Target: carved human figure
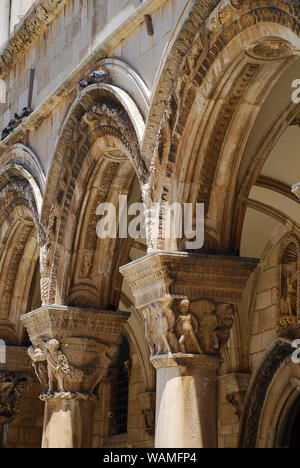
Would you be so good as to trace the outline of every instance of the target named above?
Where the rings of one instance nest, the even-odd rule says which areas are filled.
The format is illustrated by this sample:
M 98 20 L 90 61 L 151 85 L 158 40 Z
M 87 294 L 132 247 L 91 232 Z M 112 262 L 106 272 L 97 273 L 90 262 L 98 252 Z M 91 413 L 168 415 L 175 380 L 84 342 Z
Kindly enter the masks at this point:
M 168 354 L 172 353 L 172 352 L 168 339 L 169 325 L 168 318 L 167 318 L 165 310 L 162 309 L 158 314 L 157 317 L 157 329 L 159 333 L 160 340 L 158 352 L 160 354 L 162 350 L 167 350 Z
M 297 264 L 295 261 L 292 265 L 292 272 L 290 276 L 286 280 L 286 294 L 281 300 L 281 311 L 283 316 L 291 316 L 295 315 L 297 306 Z
M 101 344 L 99 344 L 100 357 L 99 366 L 97 373 L 96 381 L 95 382 L 91 389 L 92 393 L 96 388 L 102 381 L 105 376 L 106 376 L 108 369 L 112 362 L 113 357 L 117 350 L 117 346 L 111 345 L 112 346 L 108 346 Z
M 219 349 L 221 349 L 227 342 L 229 338 L 231 329 L 234 321 L 233 317 L 234 313 L 234 309 L 232 304 L 222 304 L 218 306 L 217 313 L 218 322 L 217 335 L 219 343 Z
M 65 392 L 64 385 L 64 380 L 76 382 L 81 382 L 83 378 L 83 371 L 74 367 L 69 364 L 68 360 L 65 356 L 60 349 L 60 344 L 58 340 L 52 339 L 47 342 L 45 348 L 48 367 L 49 393 L 52 393 L 55 389 L 55 381 L 57 381 L 58 387 L 58 392 Z
M 199 328 L 199 324 L 197 318 L 190 312 L 191 304 L 188 299 L 184 299 L 179 303 L 178 310 L 179 314 L 180 314 L 175 323 L 174 328 L 179 339 L 179 343 L 180 349 L 182 353 L 186 353 L 187 344 L 191 343 L 193 347 L 197 350 L 199 354 L 202 354 L 202 350 L 197 337 L 197 333 Z
M 219 346 L 219 342 L 216 331 L 218 326 L 218 322 L 216 314 L 216 305 L 211 301 L 204 300 L 197 302 L 197 315 L 200 319 L 200 333 L 199 331 L 201 345 L 205 353 L 212 354 L 218 350 Z
M 34 368 L 37 377 L 42 386 L 42 392 L 45 393 L 48 391 L 48 374 L 46 360 L 46 352 L 40 347 L 35 347 L 31 346 L 28 350 L 28 353 L 33 362 L 32 364 Z
M 41 246 L 40 251 L 40 261 L 41 283 L 41 291 L 42 301 L 43 305 L 47 303 L 47 298 L 48 298 L 51 270 L 51 261 L 54 250 L 54 244 L 48 241 Z
M 150 310 L 146 310 L 145 315 L 144 313 L 145 319 L 145 335 L 150 351 L 150 355 L 153 356 L 156 354 L 155 332 L 153 321 Z

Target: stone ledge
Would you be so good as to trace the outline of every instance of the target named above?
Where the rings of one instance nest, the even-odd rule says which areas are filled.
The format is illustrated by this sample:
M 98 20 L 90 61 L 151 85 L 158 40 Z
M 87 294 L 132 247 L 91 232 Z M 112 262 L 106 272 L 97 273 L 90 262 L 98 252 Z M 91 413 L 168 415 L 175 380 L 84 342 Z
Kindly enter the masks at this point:
M 28 330 L 32 342 L 35 346 L 46 337 L 48 339 L 55 338 L 61 340 L 61 339 L 81 337 L 100 340 L 105 344 L 109 339 L 109 343 L 117 342 L 120 332 L 130 315 L 129 312 L 87 309 L 82 309 L 74 307 L 60 306 L 45 306 L 37 310 L 31 312 L 22 316 L 21 320 Z
M 163 355 L 152 357 L 150 361 L 156 370 L 161 368 L 180 367 L 180 366 L 205 369 L 210 370 L 214 370 L 218 369 L 221 363 L 221 359 L 215 356 L 201 355 L 179 353 L 173 354 Z
M 35 3 L 34 3 L 16 29 L 1 49 L 0 52 L 0 78 L 6 75 L 19 58 L 43 32 L 53 20 L 66 4 L 68 0 L 39 0 Z
M 146 256 L 120 268 L 121 273 L 132 288 L 136 302 L 136 306 L 140 308 L 163 297 L 187 297 L 191 300 L 204 299 L 213 299 L 213 301 L 237 304 L 242 302 L 242 292 L 251 274 L 260 262 L 256 259 L 251 259 L 235 257 L 194 254 L 182 252 L 169 252 L 159 251 L 153 254 Z

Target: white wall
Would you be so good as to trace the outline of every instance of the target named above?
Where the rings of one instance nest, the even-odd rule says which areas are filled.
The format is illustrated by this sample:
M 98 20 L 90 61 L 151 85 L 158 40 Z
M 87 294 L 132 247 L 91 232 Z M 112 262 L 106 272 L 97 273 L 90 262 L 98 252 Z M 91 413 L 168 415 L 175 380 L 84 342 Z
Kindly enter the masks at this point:
M 0 3 L 0 47 L 4 44 L 8 37 L 9 31 L 9 16 L 10 0 L 1 0 Z
M 12 33 L 14 29 L 14 28 L 19 22 L 25 14 L 27 10 L 31 7 L 35 0 L 11 0 L 11 5 L 10 26 L 10 32 Z

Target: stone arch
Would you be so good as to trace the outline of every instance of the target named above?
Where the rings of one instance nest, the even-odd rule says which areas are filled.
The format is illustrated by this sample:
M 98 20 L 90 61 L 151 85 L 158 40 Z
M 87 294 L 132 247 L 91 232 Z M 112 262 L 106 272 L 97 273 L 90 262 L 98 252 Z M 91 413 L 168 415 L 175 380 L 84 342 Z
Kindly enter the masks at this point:
M 292 354 L 294 350 L 289 342 L 281 339 L 276 339 L 265 353 L 260 363 L 252 376 L 246 396 L 242 419 L 240 437 L 240 448 L 256 448 L 258 443 L 259 431 L 261 430 L 260 425 L 264 423 L 263 418 L 264 407 L 268 398 L 268 393 L 272 385 L 279 381 L 276 378 L 276 374 L 281 367 L 289 367 Z
M 111 294 L 110 285 L 111 276 L 116 269 L 116 238 L 109 242 L 99 242 L 96 235 L 96 217 L 95 210 L 100 203 L 116 202 L 118 194 L 129 193 L 134 179 L 143 180 L 146 176 L 146 166 L 141 156 L 140 147 L 144 130 L 144 122 L 134 102 L 125 92 L 111 85 L 91 85 L 82 92 L 71 107 L 61 132 L 54 155 L 47 182 L 47 186 L 42 215 L 42 223 L 47 233 L 47 239 L 42 252 L 42 295 L 44 304 L 64 303 L 81 306 L 100 307 L 117 306 L 118 298 Z M 94 262 L 95 252 L 102 255 L 97 257 L 98 262 Z
M 18 318 L 27 311 L 32 282 L 37 271 L 37 267 L 39 255 L 39 243 L 43 238 L 43 233 L 39 221 L 39 217 L 41 210 L 42 192 L 44 188 L 44 176 L 37 157 L 27 148 L 22 145 L 16 145 L 8 150 L 2 157 L 0 167 L 0 269 L 1 273 L 0 290 L 1 303 L 0 308 L 0 319 L 1 337 L 14 344 L 22 342 L 22 328 Z
M 300 45 L 298 12 L 293 2 L 274 1 L 274 5 L 267 7 L 262 1 L 255 8 L 244 2 L 223 1 L 200 26 L 178 69 L 173 87 L 169 92 L 167 109 L 158 124 L 159 132 L 151 163 L 155 169 L 149 187 L 150 198 L 159 201 L 205 202 L 206 206 L 206 239 L 205 250 L 214 253 L 231 253 L 239 248 L 232 241 L 232 219 L 234 215 L 237 183 L 245 146 L 258 113 L 273 85 L 287 67 L 296 60 L 296 52 Z M 146 130 L 144 152 L 146 147 L 150 130 L 150 122 Z M 296 104 L 289 107 L 289 119 L 296 111 Z M 157 249 L 170 247 L 162 241 L 155 245 Z M 176 250 L 183 250 L 182 244 L 178 243 Z

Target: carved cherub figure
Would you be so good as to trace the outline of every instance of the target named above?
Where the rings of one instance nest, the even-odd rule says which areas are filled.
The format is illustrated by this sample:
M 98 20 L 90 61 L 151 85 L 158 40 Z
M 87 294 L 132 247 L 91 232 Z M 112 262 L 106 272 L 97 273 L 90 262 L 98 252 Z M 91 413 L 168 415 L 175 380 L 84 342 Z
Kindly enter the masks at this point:
M 174 328 L 179 339 L 179 343 L 180 349 L 182 353 L 186 353 L 186 345 L 190 342 L 194 348 L 198 351 L 199 354 L 202 354 L 202 350 L 199 343 L 197 336 L 197 332 L 199 327 L 198 321 L 194 314 L 191 313 L 191 304 L 188 299 L 184 299 L 179 303 L 178 310 L 179 314 L 180 314 L 175 323 Z

